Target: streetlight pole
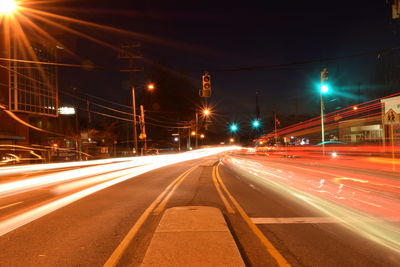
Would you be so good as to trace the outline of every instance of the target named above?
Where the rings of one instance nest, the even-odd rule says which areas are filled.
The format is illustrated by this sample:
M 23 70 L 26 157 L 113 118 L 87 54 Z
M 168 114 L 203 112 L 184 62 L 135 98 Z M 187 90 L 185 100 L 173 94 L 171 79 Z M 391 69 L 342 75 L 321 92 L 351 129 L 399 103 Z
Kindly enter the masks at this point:
M 132 100 L 133 118 L 133 142 L 136 155 L 138 155 L 138 149 L 137 134 L 137 130 L 136 113 L 136 108 L 135 93 L 135 89 L 132 85 Z
M 196 133 L 195 138 L 195 147 L 198 148 L 198 113 L 196 110 L 196 115 L 195 130 Z

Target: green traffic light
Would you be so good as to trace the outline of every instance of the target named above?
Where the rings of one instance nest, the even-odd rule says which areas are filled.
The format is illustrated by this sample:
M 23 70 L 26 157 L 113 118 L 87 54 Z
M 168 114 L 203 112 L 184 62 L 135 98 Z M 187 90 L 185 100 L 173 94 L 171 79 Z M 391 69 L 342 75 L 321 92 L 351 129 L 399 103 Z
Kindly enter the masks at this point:
M 254 128 L 258 128 L 260 125 L 260 121 L 259 120 L 255 120 L 252 122 L 252 125 Z
M 238 126 L 236 124 L 232 124 L 231 126 L 230 124 L 230 129 L 232 132 L 236 132 L 238 130 Z
M 329 89 L 328 85 L 324 84 L 325 85 L 322 85 L 320 89 L 321 91 L 321 93 L 326 93 L 330 90 Z

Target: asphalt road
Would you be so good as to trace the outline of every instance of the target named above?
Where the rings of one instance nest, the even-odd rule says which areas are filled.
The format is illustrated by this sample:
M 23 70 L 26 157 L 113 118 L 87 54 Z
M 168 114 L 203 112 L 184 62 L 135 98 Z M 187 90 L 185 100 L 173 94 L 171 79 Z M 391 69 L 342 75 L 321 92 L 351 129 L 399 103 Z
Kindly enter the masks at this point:
M 223 213 L 247 266 L 285 266 L 285 262 L 293 266 L 400 266 L 400 253 L 369 238 L 363 228 L 367 223 L 361 220 L 355 221 L 346 214 L 338 221 L 338 214 L 320 211 L 321 203 L 334 203 L 330 207 L 355 211 L 355 206 L 346 205 L 353 202 L 334 202 L 323 194 L 312 194 L 305 192 L 310 199 L 293 198 L 288 191 L 281 190 L 282 187 L 295 188 L 298 195 L 307 190 L 292 184 L 285 184 L 279 177 L 288 173 L 295 177 L 300 169 L 293 168 L 293 163 L 283 160 L 270 162 L 263 157 L 236 155 L 218 155 L 174 164 L 146 172 L 68 202 L 62 202 L 117 178 L 79 183 L 67 190 L 56 191 L 62 185 L 69 185 L 72 181 L 64 181 L 0 198 L 0 232 L 7 221 L 18 218 L 19 227 L 4 232 L 0 237 L 0 266 L 102 266 L 114 257 L 118 266 L 139 266 L 164 210 L 170 207 L 199 205 L 218 207 Z M 318 181 L 322 178 L 309 170 L 301 170 L 298 175 L 314 176 Z M 390 225 L 399 233 L 399 223 L 395 219 Z M 41 208 L 50 210 L 36 216 L 32 211 L 42 212 Z M 395 193 L 391 192 L 387 197 L 393 201 Z M 88 176 L 77 180 L 86 181 Z M 322 199 L 320 204 L 314 199 Z M 50 206 L 59 202 L 60 206 Z

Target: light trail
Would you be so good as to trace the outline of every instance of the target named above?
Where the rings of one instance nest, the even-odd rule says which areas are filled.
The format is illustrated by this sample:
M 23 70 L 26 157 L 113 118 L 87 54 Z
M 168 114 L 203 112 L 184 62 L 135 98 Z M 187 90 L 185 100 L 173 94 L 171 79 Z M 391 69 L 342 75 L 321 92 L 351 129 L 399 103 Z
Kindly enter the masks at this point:
M 0 184 L 0 198 L 8 197 L 8 196 L 25 192 L 31 190 L 53 185 L 61 182 L 65 182 L 80 179 L 86 177 L 91 177 L 106 173 L 108 173 L 148 164 L 152 164 L 155 162 L 172 162 L 168 164 L 199 158 L 232 149 L 233 148 L 215 148 L 199 150 L 173 155 L 162 155 L 156 156 L 136 157 L 129 160 L 124 159 L 95 161 L 91 162 L 94 166 L 64 171 L 45 175 L 41 175 L 37 177 Z M 52 168 L 67 167 L 76 167 L 83 162 L 71 162 L 73 163 L 53 164 L 47 164 L 41 168 L 42 165 L 35 165 L 35 170 L 47 170 Z M 18 172 L 22 173 L 32 169 L 29 165 Z M 15 169 L 5 170 L 6 172 L 15 171 Z M 91 165 L 86 162 L 85 166 Z M 5 173 L 0 171 L 0 175 Z M 125 161 L 117 163 L 120 160 Z M 101 163 L 106 165 L 97 165 Z M 104 163 L 112 163 L 113 164 L 106 164 Z
M 338 169 L 338 170 L 312 166 L 305 166 L 291 164 L 284 160 L 270 160 L 264 157 L 254 156 L 233 156 L 225 158 L 224 163 L 246 177 L 250 183 L 273 190 L 285 197 L 308 208 L 312 207 L 324 216 L 328 216 L 355 232 L 388 248 L 400 252 L 400 229 L 399 225 L 400 215 L 400 202 L 398 197 L 400 192 L 400 184 L 399 180 L 371 174 L 369 175 L 357 173 L 357 166 L 353 172 Z M 329 164 L 329 160 L 324 163 Z
M 31 190 L 42 186 L 64 182 L 71 182 L 54 188 L 52 192 L 56 194 L 61 194 L 84 187 L 84 189 L 35 208 L 28 211 L 6 219 L 0 222 L 0 235 L 3 235 L 15 229 L 67 205 L 94 193 L 137 176 L 156 169 L 173 164 L 214 155 L 228 151 L 238 149 L 238 147 L 217 147 L 197 150 L 179 154 L 156 156 L 152 156 L 137 158 L 128 162 L 116 163 L 103 166 L 92 166 L 89 172 L 92 177 L 78 181 L 73 181 L 82 177 L 81 169 L 57 173 L 0 185 L 0 191 L 2 195 L 21 192 L 21 190 Z M 103 172 L 106 168 L 111 172 L 98 175 L 95 169 L 100 167 Z M 119 168 L 128 166 L 128 169 L 120 170 Z M 48 181 L 50 176 L 53 179 L 57 179 L 57 182 L 53 180 Z

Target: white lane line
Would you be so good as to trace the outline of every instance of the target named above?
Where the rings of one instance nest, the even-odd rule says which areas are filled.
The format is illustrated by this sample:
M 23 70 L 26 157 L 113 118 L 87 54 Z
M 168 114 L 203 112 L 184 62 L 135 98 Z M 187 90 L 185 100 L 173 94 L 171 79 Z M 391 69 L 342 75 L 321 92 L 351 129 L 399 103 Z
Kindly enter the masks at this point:
M 361 217 L 359 218 L 346 218 L 324 217 L 299 217 L 277 218 L 262 218 L 256 217 L 258 218 L 250 218 L 254 224 L 310 224 L 333 223 L 351 223 L 380 222 L 384 221 L 395 222 L 400 222 L 400 217 L 374 218 Z
M 22 203 L 25 201 L 19 201 L 21 202 L 17 202 L 10 204 L 0 207 L 0 210 L 8 208 Z

